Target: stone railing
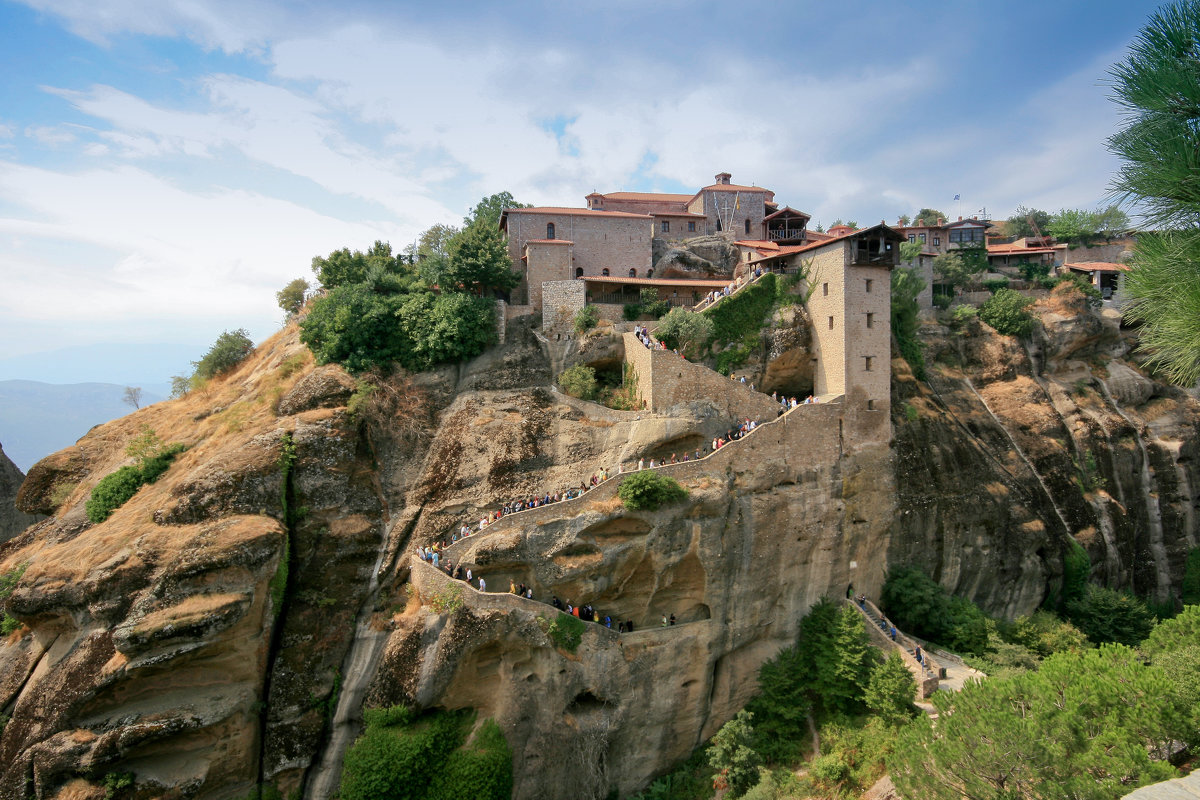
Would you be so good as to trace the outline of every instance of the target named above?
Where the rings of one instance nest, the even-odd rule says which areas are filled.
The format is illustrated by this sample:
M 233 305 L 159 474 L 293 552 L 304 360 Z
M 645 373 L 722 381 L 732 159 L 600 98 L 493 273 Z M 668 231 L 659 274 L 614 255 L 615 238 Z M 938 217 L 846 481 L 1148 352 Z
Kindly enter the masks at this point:
M 453 578 L 431 564 L 413 555 L 411 559 L 411 579 L 418 593 L 426 599 L 440 593 L 453 592 L 462 597 L 464 605 L 477 609 L 491 609 L 508 612 L 518 609 L 539 615 L 557 613 L 567 613 L 545 602 L 502 591 L 481 591 L 464 581 Z M 711 624 L 711 620 L 704 619 L 670 625 L 650 624 L 635 627 L 634 632 L 622 633 L 616 627 L 610 628 L 597 621 L 585 621 L 585 632 L 594 630 L 601 643 L 613 643 L 618 639 L 630 645 L 650 645 L 662 643 L 677 631 L 692 626 Z
M 794 449 L 797 455 L 820 447 L 836 449 L 840 447 L 837 418 L 840 414 L 840 396 L 828 402 L 799 405 L 773 420 L 761 423 L 741 438 L 731 442 L 699 459 L 653 467 L 679 480 L 710 475 L 722 467 L 727 467 L 741 455 L 752 455 L 761 449 L 778 452 L 782 449 Z M 559 518 L 570 510 L 578 514 L 585 501 L 602 501 L 615 496 L 621 479 L 637 470 L 621 471 L 578 497 L 511 513 L 443 549 L 440 557 L 451 557 L 456 564 L 461 560 L 456 555 L 483 536 L 508 530 L 517 525 L 534 526 Z
M 914 653 L 918 643 L 898 630 L 895 640 L 890 637 L 890 628 L 885 630 L 884 622 L 885 618 L 881 611 L 868 599 L 862 606 L 858 601 L 847 598 L 845 601 L 865 617 L 868 635 L 874 645 L 885 652 L 893 650 L 899 652 L 906 666 L 914 676 L 922 699 L 929 697 L 938 687 L 941 667 L 925 650 L 922 654 L 922 662 L 917 661 Z

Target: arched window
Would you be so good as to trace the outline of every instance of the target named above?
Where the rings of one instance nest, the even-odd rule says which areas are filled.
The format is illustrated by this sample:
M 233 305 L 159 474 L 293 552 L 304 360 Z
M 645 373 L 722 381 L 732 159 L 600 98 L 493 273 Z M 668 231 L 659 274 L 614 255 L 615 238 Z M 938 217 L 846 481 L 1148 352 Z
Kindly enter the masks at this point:
M 610 272 L 608 268 L 603 268 L 601 272 L 602 276 L 609 276 Z
M 650 268 L 647 273 L 646 276 L 648 278 L 652 278 L 654 272 L 653 268 Z
M 635 268 L 630 268 L 628 273 L 629 277 L 636 277 L 637 272 Z
M 551 222 L 547 223 L 546 230 L 546 238 L 551 240 L 555 239 L 555 224 Z
M 577 267 L 575 271 L 575 278 L 579 278 L 583 277 L 584 271 L 582 267 Z
M 745 234 L 749 235 L 751 231 L 751 222 L 749 218 L 747 218 L 744 223 L 745 227 Z

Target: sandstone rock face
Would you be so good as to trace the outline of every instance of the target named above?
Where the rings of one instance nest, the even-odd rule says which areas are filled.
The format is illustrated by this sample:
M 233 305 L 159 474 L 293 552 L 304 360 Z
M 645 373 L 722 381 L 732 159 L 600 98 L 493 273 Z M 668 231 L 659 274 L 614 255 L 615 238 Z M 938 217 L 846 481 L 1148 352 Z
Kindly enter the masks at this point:
M 5 454 L 0 445 L 0 543 L 12 538 L 23 531 L 38 519 L 38 515 L 26 513 L 17 509 L 15 501 L 24 476 L 12 461 Z
M 720 236 L 703 236 L 669 244 L 655 238 L 653 254 L 655 277 L 692 278 L 732 278 L 738 259 L 738 251 L 728 240 Z
M 1045 336 L 1030 349 L 979 324 L 925 328 L 929 383 L 915 382 L 902 360 L 893 364 L 892 432 L 864 429 L 850 405 L 805 406 L 702 461 L 665 468 L 690 490 L 687 501 L 655 511 L 627 511 L 612 480 L 577 499 L 512 515 L 449 549 L 446 557 L 485 576 L 492 591 L 526 582 L 539 602 L 557 596 L 636 623 L 633 635 L 589 625 L 577 650 L 563 650 L 547 630 L 551 607 L 505 594 L 478 594 L 411 557 L 415 547 L 442 539 L 507 500 L 578 486 L 594 473 L 693 451 L 732 423 L 705 397 L 661 413 L 615 411 L 554 392 L 550 379 L 562 364 L 620 361 L 619 336 L 606 333 L 553 347 L 519 324 L 510 324 L 506 344 L 469 363 L 413 377 L 402 419 L 351 418 L 344 406 L 356 382 L 335 367 L 314 368 L 291 327 L 263 345 L 247 363 L 200 394 L 153 406 L 104 425 L 33 467 L 18 494 L 23 511 L 51 515 L 0 546 L 0 572 L 25 569 L 4 609 L 24 625 L 0 644 L 0 708 L 12 717 L 0 734 L 0 798 L 23 797 L 28 779 L 42 796 L 103 796 L 103 774 L 132 771 L 142 797 L 246 797 L 260 783 L 311 797 L 317 771 L 334 787 L 342 743 L 352 739 L 362 706 L 471 707 L 498 720 L 513 749 L 517 798 L 584 798 L 636 792 L 703 742 L 752 696 L 759 665 L 794 638 L 799 618 L 817 598 L 853 587 L 875 597 L 888 567 L 913 563 L 995 615 L 1027 614 L 1057 589 L 1070 537 L 1085 545 L 1096 579 L 1168 602 L 1177 592 L 1187 551 L 1200 538 L 1200 402 L 1109 356 L 1129 349 L 1108 324 L 1096 333 L 1092 310 L 1061 298 L 1038 308 Z M 82 507 L 97 481 L 127 462 L 123 448 L 144 424 L 188 448 L 157 483 L 144 487 L 104 524 L 89 523 Z M 763 383 L 803 390 L 811 327 L 799 308 L 782 310 L 751 364 Z M 660 616 L 674 613 L 680 624 L 663 630 Z

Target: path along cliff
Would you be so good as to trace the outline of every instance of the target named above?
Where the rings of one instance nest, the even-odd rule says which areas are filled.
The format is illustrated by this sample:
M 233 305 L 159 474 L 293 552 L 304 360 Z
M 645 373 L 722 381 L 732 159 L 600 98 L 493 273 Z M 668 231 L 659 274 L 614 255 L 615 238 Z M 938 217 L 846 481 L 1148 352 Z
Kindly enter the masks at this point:
M 109 422 L 31 468 L 17 499 L 24 512 L 49 515 L 0 548 L 0 572 L 22 571 L 5 609 L 23 624 L 0 645 L 0 708 L 10 719 L 0 734 L 0 797 L 103 796 L 104 776 L 130 773 L 146 797 L 242 797 L 259 784 L 314 797 L 334 785 L 340 750 L 354 736 L 362 706 L 469 707 L 498 720 L 513 751 L 517 798 L 585 797 L 636 791 L 704 741 L 753 695 L 758 665 L 794 638 L 799 618 L 822 595 L 842 596 L 848 583 L 874 597 L 888 565 L 915 564 L 994 614 L 1027 614 L 1055 592 L 1071 537 L 1089 550 L 1095 579 L 1169 601 L 1179 586 L 1184 552 L 1195 546 L 1200 418 L 1194 398 L 1148 379 L 1129 360 L 1125 333 L 1065 299 L 1046 298 L 1038 309 L 1044 324 L 1030 350 L 976 323 L 958 329 L 929 325 L 924 333 L 931 380 L 922 384 L 894 360 L 891 430 L 864 434 L 854 398 L 799 409 L 701 462 L 671 469 L 691 493 L 686 502 L 647 513 L 622 508 L 612 481 L 579 499 L 526 512 L 456 549 L 495 588 L 513 581 L 635 622 L 637 633 L 618 635 L 591 625 L 577 651 L 562 650 L 545 630 L 546 606 L 466 595 L 461 605 L 434 602 L 446 588 L 433 568 L 414 564 L 410 554 L 504 499 L 576 486 L 600 468 L 697 449 L 743 417 L 723 398 L 697 396 L 660 412 L 615 411 L 549 390 L 551 356 L 527 327 L 512 322 L 505 344 L 471 363 L 397 381 L 369 402 L 359 383 L 336 367 L 315 367 L 290 326 L 209 389 Z M 98 525 L 87 522 L 82 505 L 97 481 L 126 462 L 125 447 L 144 425 L 188 447 L 169 471 Z M 572 765 L 584 757 L 602 764 L 582 786 Z M 681 623 L 665 633 L 654 624 L 666 612 Z

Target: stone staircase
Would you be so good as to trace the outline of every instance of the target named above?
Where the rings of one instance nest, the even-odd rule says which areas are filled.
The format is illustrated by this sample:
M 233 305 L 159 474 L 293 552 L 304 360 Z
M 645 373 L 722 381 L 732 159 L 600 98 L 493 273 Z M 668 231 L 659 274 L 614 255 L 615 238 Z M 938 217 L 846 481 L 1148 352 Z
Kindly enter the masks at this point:
M 939 680 L 943 673 L 941 665 L 922 649 L 922 657 L 919 663 L 916 657 L 916 649 L 920 644 L 898 630 L 894 641 L 891 635 L 891 628 L 882 612 L 869 600 L 862 602 L 848 598 L 844 601 L 863 615 L 867 624 L 868 635 L 873 645 L 884 652 L 898 651 L 917 683 L 921 699 L 927 698 L 938 689 Z

